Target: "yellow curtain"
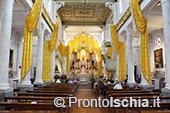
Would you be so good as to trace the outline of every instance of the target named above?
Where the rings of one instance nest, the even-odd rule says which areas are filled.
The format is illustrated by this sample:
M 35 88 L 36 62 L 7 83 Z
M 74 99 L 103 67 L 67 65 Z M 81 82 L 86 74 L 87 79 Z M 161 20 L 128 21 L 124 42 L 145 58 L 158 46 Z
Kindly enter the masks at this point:
M 49 41 L 45 41 L 44 44 L 44 53 L 43 66 L 43 76 L 42 77 L 43 81 L 50 81 L 51 77 L 51 51 L 49 49 Z
M 66 71 L 69 71 L 70 69 L 70 63 L 69 54 L 70 56 L 69 52 L 70 54 L 69 46 L 67 46 L 63 45 L 61 41 L 59 41 L 59 46 L 58 47 L 60 52 L 63 57 L 67 57 L 67 64 Z
M 111 59 L 112 55 L 113 47 L 108 47 L 108 53 L 107 51 L 106 56 L 109 56 Z
M 111 31 L 112 41 L 114 46 L 114 50 L 118 53 L 119 53 L 119 81 L 125 80 L 126 78 L 126 63 L 125 48 L 125 42 L 120 42 L 118 39 L 116 28 L 116 25 L 111 25 Z
M 59 26 L 58 24 L 55 24 L 53 25 L 54 29 L 55 30 L 53 30 L 51 39 L 49 43 L 49 47 L 51 52 L 55 50 L 53 49 L 55 49 L 58 36 Z
M 32 48 L 33 36 L 33 32 L 37 24 L 39 17 L 41 8 L 42 0 L 36 0 L 36 1 L 33 6 L 32 9 L 29 14 L 25 19 L 25 23 L 24 36 L 23 53 L 22 57 L 22 61 L 21 76 L 21 84 L 23 80 L 28 72 L 31 68 L 32 62 Z
M 101 49 L 102 48 L 99 48 L 97 53 L 98 61 L 99 59 L 98 66 L 98 74 L 99 78 L 101 76 L 103 76 L 103 67 L 102 69 L 103 65 L 101 55 L 102 55 L 101 52 L 102 54 Z
M 148 37 L 147 25 L 147 21 L 144 17 L 141 11 L 140 6 L 138 3 L 138 0 L 131 0 L 132 4 L 133 13 L 136 25 L 140 33 L 140 63 L 142 72 L 144 77 L 148 82 L 150 84 L 152 84 L 151 79 L 150 61 L 149 58 L 149 52 Z
M 69 43 L 70 49 L 70 53 L 74 52 L 72 51 L 77 52 L 78 50 L 79 45 L 82 46 L 87 46 L 91 54 L 92 52 L 97 53 L 99 47 L 100 47 L 99 43 L 92 35 L 83 33 L 81 34 L 77 34 L 70 39 L 68 43 Z

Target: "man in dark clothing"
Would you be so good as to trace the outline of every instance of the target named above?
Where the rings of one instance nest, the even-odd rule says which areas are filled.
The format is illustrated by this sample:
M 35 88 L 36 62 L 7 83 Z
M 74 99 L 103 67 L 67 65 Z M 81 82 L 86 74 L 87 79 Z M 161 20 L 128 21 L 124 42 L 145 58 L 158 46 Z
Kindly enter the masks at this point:
M 104 84 L 101 88 L 100 95 L 103 96 L 101 97 L 106 96 L 106 91 L 102 91 L 105 89 L 109 89 L 108 85 L 104 82 L 103 84 Z

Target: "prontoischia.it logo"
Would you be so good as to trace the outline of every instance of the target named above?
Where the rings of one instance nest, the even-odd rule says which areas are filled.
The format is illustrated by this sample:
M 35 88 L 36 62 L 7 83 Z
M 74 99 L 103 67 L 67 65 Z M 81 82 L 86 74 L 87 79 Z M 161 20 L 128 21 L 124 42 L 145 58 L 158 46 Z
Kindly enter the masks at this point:
M 66 103 L 67 104 L 69 108 L 70 106 L 71 108 L 72 104 L 77 104 L 77 107 L 160 107 L 159 102 L 160 104 L 160 100 L 159 97 L 155 97 L 152 102 L 152 105 L 150 104 L 148 99 L 143 99 L 140 97 L 137 98 L 139 99 L 133 99 L 133 97 L 121 99 L 115 99 L 112 97 L 111 97 L 108 99 L 101 99 L 100 97 L 97 99 L 78 99 L 75 97 L 68 97 L 66 98 L 58 97 L 54 99 L 54 105 L 57 107 L 65 107 Z

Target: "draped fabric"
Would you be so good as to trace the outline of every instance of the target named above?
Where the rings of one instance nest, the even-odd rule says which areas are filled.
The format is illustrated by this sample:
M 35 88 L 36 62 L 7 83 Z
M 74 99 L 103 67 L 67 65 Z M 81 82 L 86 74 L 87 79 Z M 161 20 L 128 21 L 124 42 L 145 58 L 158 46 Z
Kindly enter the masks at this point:
M 63 57 L 67 57 L 67 62 L 66 71 L 69 71 L 70 69 L 70 58 L 69 57 L 70 53 L 69 55 L 70 51 L 69 46 L 67 46 L 63 45 L 61 41 L 59 41 L 59 46 L 58 47 L 60 52 Z
M 116 28 L 116 25 L 111 25 L 111 32 L 112 40 L 114 47 L 115 53 L 116 51 L 119 55 L 119 81 L 125 80 L 126 78 L 126 63 L 125 48 L 125 42 L 120 42 L 118 39 Z
M 84 33 L 80 34 L 77 34 L 70 39 L 68 43 L 69 43 L 70 49 L 70 53 L 74 52 L 72 51 L 77 52 L 79 47 L 80 46 L 84 46 L 88 47 L 88 49 L 90 53 L 94 52 L 96 54 L 98 51 L 98 49 L 100 46 L 98 42 L 92 35 Z
M 138 3 L 138 0 L 131 0 L 132 4 L 133 13 L 136 25 L 140 33 L 140 63 L 142 72 L 144 77 L 148 82 L 149 84 L 153 84 L 151 82 L 151 72 L 150 67 L 149 52 L 148 37 L 147 25 L 147 21 L 144 17 L 141 11 L 140 6 Z
M 113 47 L 108 47 L 108 53 L 107 51 L 106 56 L 109 56 L 111 59 L 112 55 Z
M 100 53 L 102 53 L 100 48 L 99 48 L 97 53 L 98 61 L 99 59 L 98 66 L 98 74 L 99 78 L 101 76 L 103 76 L 103 65 L 101 56 L 102 54 Z
M 32 9 L 28 15 L 25 19 L 25 23 L 24 36 L 23 53 L 22 57 L 22 61 L 21 76 L 21 84 L 26 75 L 29 71 L 31 69 L 32 61 L 32 50 L 33 36 L 33 32 L 38 22 L 41 8 L 42 0 L 36 0 L 36 1 L 33 6 Z
M 44 44 L 44 51 L 43 64 L 43 73 L 42 77 L 43 81 L 50 81 L 51 77 L 51 51 L 49 49 L 49 41 L 45 41 Z
M 58 24 L 55 24 L 53 25 L 54 29 L 55 30 L 53 30 L 51 39 L 49 43 L 49 48 L 51 52 L 54 51 L 54 50 L 56 46 L 58 36 L 59 26 Z

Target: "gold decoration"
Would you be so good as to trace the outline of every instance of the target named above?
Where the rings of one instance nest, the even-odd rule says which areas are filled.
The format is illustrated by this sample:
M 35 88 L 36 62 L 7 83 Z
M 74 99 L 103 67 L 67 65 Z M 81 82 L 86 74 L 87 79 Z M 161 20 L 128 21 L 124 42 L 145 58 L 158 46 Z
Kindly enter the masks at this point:
M 44 53 L 43 66 L 43 76 L 42 77 L 43 81 L 50 81 L 51 77 L 51 51 L 49 49 L 49 41 L 45 41 L 44 44 Z
M 126 58 L 125 53 L 125 42 L 120 42 L 118 39 L 116 28 L 116 25 L 111 25 L 111 34 L 114 47 L 114 49 L 118 54 L 119 52 L 119 81 L 125 80 L 126 78 L 126 59 L 125 56 Z
M 24 42 L 23 49 L 22 62 L 21 77 L 21 84 L 26 75 L 29 71 L 31 69 L 32 61 L 32 48 L 33 36 L 33 32 L 36 26 L 39 19 L 40 12 L 41 8 L 42 0 L 36 0 L 36 2 L 34 4 L 32 9 L 29 14 L 25 19 L 25 23 L 24 36 Z
M 150 85 L 152 84 L 151 79 L 150 63 L 149 56 L 149 51 L 148 36 L 147 25 L 147 21 L 144 17 L 141 11 L 140 6 L 138 3 L 138 0 L 132 0 L 131 3 L 132 1 L 132 6 L 135 22 L 138 29 L 140 33 L 140 63 L 142 72 L 145 79 L 147 80 Z
M 53 49 L 55 49 L 58 37 L 59 25 L 57 24 L 52 25 L 55 26 L 53 28 L 55 29 L 53 30 L 51 39 L 49 43 L 49 48 L 51 52 L 55 50 Z
M 59 41 L 59 46 L 58 47 L 60 52 L 63 57 L 67 57 L 67 64 L 66 71 L 69 71 L 70 69 L 70 61 L 69 57 L 70 53 L 69 55 L 70 51 L 69 53 L 70 49 L 69 51 L 69 46 L 67 46 L 63 45 L 61 41 Z

